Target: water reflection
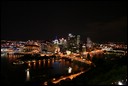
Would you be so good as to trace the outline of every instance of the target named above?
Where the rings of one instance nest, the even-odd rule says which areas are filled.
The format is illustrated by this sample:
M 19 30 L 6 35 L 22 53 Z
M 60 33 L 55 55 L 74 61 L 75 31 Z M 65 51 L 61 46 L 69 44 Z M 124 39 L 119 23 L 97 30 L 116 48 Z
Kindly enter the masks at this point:
M 34 67 L 32 68 L 36 69 L 36 62 L 34 62 L 33 65 Z
M 28 67 L 31 67 L 31 63 L 32 62 L 28 61 Z
M 79 67 L 77 66 L 79 65 L 75 65 L 74 67 L 74 71 L 77 71 Z
M 70 66 L 68 69 L 68 73 L 71 73 L 72 72 L 72 68 Z
M 48 65 L 50 68 L 50 59 L 48 59 Z
M 27 81 L 39 81 L 37 80 L 44 82 L 52 79 L 55 80 L 62 76 L 65 77 L 67 75 L 69 75 L 77 73 L 81 71 L 82 70 L 84 69 L 79 65 L 80 64 L 73 61 L 66 59 L 58 59 L 50 58 L 50 59 L 34 60 L 30 60 L 24 61 L 24 63 L 21 67 L 21 65 L 16 66 L 14 65 L 12 66 L 15 66 L 14 71 L 18 69 L 17 68 L 22 71 L 23 71 L 24 76 L 16 76 L 23 79 L 24 81 L 22 82 Z M 12 57 L 8 58 L 12 60 L 16 58 L 10 58 Z M 24 71 L 25 70 L 27 71 Z
M 66 74 L 67 73 L 68 75 L 69 71 L 72 71 L 72 73 L 75 73 L 83 70 L 85 68 L 83 67 L 78 63 L 73 61 L 72 61 L 68 59 L 59 59 L 52 58 L 48 59 L 38 60 L 33 60 L 25 61 L 25 64 L 27 64 L 27 68 L 31 68 L 29 69 L 34 70 L 36 69 L 38 73 L 38 71 L 43 71 L 41 70 L 45 68 L 45 70 L 51 69 L 50 72 L 51 70 L 52 74 L 58 74 L 56 73 L 61 74 Z M 15 58 L 11 58 L 9 59 L 13 59 Z M 35 73 L 34 75 L 36 75 Z M 69 68 L 70 67 L 72 68 Z
M 45 58 L 43 61 L 43 65 L 45 65 Z
M 38 61 L 39 66 L 39 70 L 41 67 L 41 60 Z
M 30 72 L 29 71 L 31 70 L 27 69 L 26 72 L 26 81 L 29 81 L 30 79 Z

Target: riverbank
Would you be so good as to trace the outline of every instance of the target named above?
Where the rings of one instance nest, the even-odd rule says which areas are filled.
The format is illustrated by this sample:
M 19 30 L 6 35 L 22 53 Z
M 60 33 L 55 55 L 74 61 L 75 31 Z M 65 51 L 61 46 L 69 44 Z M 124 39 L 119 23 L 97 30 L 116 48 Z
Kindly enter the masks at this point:
M 71 81 L 63 81 L 62 84 L 65 85 L 69 84 L 70 85 L 118 85 L 119 80 L 120 81 L 125 85 L 127 85 L 127 60 L 128 62 L 127 56 L 122 56 L 121 58 L 113 60 L 107 59 L 109 60 L 104 59 L 100 58 L 102 59 L 94 59 L 93 62 L 97 65 L 95 66 L 97 67 L 93 68 L 87 72 L 82 74 L 79 76 L 75 78 Z

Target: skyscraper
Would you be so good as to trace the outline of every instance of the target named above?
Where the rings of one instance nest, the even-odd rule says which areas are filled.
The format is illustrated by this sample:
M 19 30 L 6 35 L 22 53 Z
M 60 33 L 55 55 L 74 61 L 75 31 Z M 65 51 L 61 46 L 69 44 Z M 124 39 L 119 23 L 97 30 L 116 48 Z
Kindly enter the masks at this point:
M 86 47 L 87 45 L 87 51 L 90 51 L 92 47 L 92 42 L 90 38 L 88 36 L 87 38 L 87 42 Z
M 87 38 L 87 47 L 90 48 L 92 47 L 92 42 L 88 36 Z
M 77 35 L 76 41 L 77 47 L 77 52 L 80 52 L 80 35 Z
M 80 43 L 80 35 L 77 35 L 77 45 L 81 44 Z
M 80 39 L 80 35 L 74 36 L 76 35 L 72 35 L 71 32 L 68 36 L 68 41 L 67 39 L 68 46 L 68 50 L 72 51 L 70 52 L 75 52 L 79 51 Z

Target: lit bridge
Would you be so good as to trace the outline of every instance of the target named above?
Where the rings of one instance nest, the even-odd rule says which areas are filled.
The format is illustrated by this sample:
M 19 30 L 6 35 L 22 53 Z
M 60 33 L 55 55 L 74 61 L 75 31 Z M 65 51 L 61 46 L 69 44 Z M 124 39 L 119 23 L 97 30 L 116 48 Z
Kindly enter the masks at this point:
M 70 79 L 71 80 L 76 77 L 90 70 L 92 68 L 88 68 L 87 70 L 79 72 L 80 73 L 73 74 L 68 76 L 62 77 L 60 77 L 60 78 L 56 80 L 52 80 L 52 83 L 56 84 L 63 80 Z

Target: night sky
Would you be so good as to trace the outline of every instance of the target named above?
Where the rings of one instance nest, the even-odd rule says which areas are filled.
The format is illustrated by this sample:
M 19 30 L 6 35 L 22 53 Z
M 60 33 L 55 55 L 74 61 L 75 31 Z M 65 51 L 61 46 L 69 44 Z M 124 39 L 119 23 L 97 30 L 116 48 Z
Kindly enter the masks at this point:
M 68 35 L 68 33 L 71 33 L 75 35 L 80 34 L 83 41 L 86 40 L 86 37 L 90 37 L 93 42 L 113 41 L 126 42 L 127 40 L 127 5 L 126 1 L 64 1 L 44 1 L 40 2 L 28 1 L 12 1 L 8 2 L 2 2 L 1 5 L 1 38 L 4 39 L 20 40 L 25 39 L 23 40 L 35 39 L 40 40 L 53 39 L 57 36 L 58 38 L 62 37 L 66 38 Z

